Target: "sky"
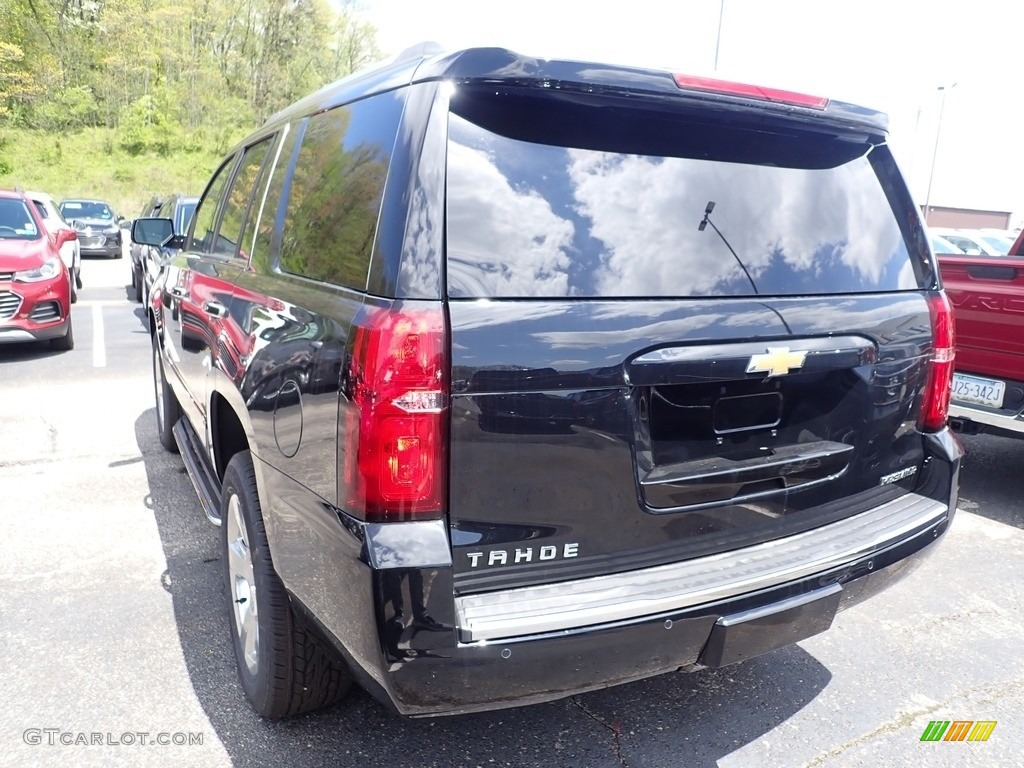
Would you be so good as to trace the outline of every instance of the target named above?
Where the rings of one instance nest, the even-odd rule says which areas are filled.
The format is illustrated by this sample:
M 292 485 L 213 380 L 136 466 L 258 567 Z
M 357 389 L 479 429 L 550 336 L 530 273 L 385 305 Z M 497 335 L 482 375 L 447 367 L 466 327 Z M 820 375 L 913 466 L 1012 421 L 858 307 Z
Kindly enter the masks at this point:
M 518 0 L 506 4 L 482 0 L 356 0 L 366 18 L 376 26 L 379 47 L 390 56 L 427 39 L 452 50 L 482 45 L 506 47 L 525 55 L 647 66 L 811 93 L 878 109 L 889 114 L 893 151 L 919 204 L 1012 211 L 1014 224 L 1024 223 L 1024 152 L 1024 44 L 1024 3 L 1019 0 L 726 0 Z

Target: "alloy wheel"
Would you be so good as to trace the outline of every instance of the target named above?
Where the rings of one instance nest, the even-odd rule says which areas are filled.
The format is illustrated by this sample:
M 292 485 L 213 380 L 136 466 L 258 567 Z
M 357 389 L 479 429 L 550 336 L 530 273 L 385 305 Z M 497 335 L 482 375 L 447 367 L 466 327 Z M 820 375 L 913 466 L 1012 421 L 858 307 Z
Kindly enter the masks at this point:
M 236 493 L 229 498 L 225 523 L 226 527 L 230 597 L 232 601 L 234 626 L 248 671 L 252 675 L 257 674 L 258 664 L 259 637 L 257 601 L 250 540 L 242 513 L 241 503 Z

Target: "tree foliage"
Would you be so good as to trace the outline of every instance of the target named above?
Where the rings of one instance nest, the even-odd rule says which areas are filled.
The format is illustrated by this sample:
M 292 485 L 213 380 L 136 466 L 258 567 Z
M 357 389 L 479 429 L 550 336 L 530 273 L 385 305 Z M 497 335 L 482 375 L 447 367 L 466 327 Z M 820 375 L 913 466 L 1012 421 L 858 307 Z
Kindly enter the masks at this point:
M 0 28 L 4 32 L 0 50 L 0 123 L 55 132 L 95 126 L 117 130 L 117 144 L 130 153 L 161 152 L 185 138 L 224 146 L 297 98 L 378 58 L 373 28 L 359 19 L 351 0 L 340 4 L 322 0 L 5 0 L 0 6 Z

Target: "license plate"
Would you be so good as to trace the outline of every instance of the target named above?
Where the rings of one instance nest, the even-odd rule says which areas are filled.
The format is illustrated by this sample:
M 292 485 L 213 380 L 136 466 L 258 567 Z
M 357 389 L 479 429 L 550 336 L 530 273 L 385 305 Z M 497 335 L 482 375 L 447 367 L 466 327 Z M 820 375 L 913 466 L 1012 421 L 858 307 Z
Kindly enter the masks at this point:
M 953 378 L 952 391 L 952 397 L 954 401 L 983 405 L 995 408 L 1001 408 L 1003 404 L 1005 385 L 1002 381 L 956 373 Z

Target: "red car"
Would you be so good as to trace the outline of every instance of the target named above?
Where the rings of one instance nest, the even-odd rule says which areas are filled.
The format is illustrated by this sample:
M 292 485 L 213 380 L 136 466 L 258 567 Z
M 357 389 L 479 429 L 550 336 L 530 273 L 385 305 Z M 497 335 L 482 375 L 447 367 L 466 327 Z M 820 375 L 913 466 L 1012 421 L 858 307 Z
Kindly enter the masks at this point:
M 62 230 L 54 234 L 48 232 L 37 210 L 20 191 L 0 190 L 0 343 L 49 340 L 53 349 L 70 350 L 74 345 L 71 312 L 71 276 L 60 255 L 61 245 L 77 236 L 72 230 Z

